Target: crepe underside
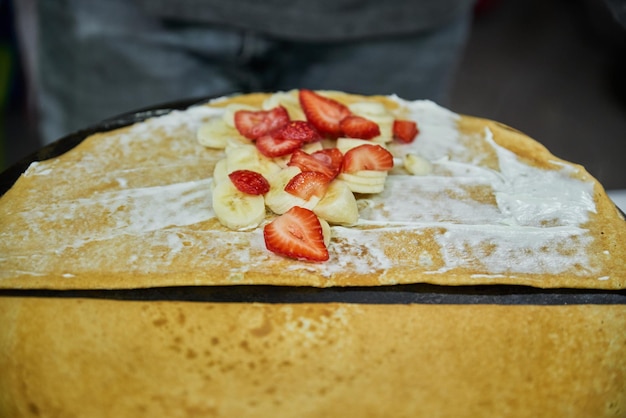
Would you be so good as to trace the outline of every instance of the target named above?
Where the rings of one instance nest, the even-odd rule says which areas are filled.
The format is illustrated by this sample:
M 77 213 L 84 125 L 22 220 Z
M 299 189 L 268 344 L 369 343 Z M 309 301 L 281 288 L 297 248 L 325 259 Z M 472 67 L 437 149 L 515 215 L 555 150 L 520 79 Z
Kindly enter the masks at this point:
M 0 201 L 0 288 L 133 288 L 184 285 L 264 284 L 300 286 L 364 286 L 423 282 L 448 285 L 521 284 L 542 287 L 600 288 L 613 289 L 626 287 L 626 259 L 623 244 L 626 240 L 626 223 L 599 184 L 582 167 L 559 160 L 531 138 L 500 124 L 477 118 L 455 115 L 430 103 L 378 97 L 368 98 L 332 93 L 343 102 L 370 100 L 381 101 L 401 116 L 417 118 L 421 133 L 412 145 L 392 145 L 391 150 L 397 158 L 410 151 L 426 155 L 433 162 L 434 172 L 427 176 L 411 176 L 396 169 L 389 175 L 385 191 L 380 196 L 360 196 L 361 222 L 353 227 L 333 227 L 328 263 L 307 263 L 276 256 L 265 249 L 261 227 L 249 232 L 230 231 L 218 223 L 211 209 L 211 173 L 224 152 L 203 148 L 194 137 L 199 123 L 216 116 L 224 105 L 237 102 L 259 105 L 268 95 L 237 96 L 112 131 L 95 134 L 68 153 L 54 159 L 33 164 Z
M 621 305 L 538 306 L 297 304 L 293 305 L 236 304 L 21 298 L 3 298 L 0 302 L 0 389 L 0 415 L 10 417 L 34 416 L 129 417 L 222 417 L 343 417 L 347 416 L 448 417 L 504 416 L 513 417 L 617 417 L 626 414 L 626 316 Z

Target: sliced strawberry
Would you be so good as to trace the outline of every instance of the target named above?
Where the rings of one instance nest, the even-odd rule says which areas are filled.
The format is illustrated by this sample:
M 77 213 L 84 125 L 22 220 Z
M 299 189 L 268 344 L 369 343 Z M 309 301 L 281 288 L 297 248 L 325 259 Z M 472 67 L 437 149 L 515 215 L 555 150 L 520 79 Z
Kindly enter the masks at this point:
M 348 107 L 332 99 L 322 96 L 315 92 L 307 89 L 303 89 L 299 91 L 299 100 L 303 111 L 307 119 L 320 133 L 334 137 L 340 136 L 342 132 L 340 126 L 340 121 L 351 115 L 351 113 Z
M 283 140 L 287 139 L 291 140 L 294 139 L 298 140 L 302 143 L 309 143 L 321 140 L 321 136 L 314 126 L 305 121 L 291 121 L 277 129 L 277 130 L 273 132 L 273 136 Z
M 261 195 L 266 193 L 269 191 L 270 187 L 269 183 L 261 173 L 249 170 L 235 170 L 228 175 L 230 179 L 238 190 L 244 193 L 254 195 Z
M 329 184 L 332 179 L 324 174 L 319 172 L 311 171 L 303 171 L 292 178 L 287 184 L 284 189 L 287 192 L 293 195 L 301 198 L 307 200 L 314 196 L 321 198 L 326 192 Z
M 394 138 L 404 143 L 412 143 L 417 136 L 419 132 L 416 122 L 408 120 L 395 120 L 393 126 L 393 134 Z
M 301 150 L 294 151 L 287 165 L 292 166 L 297 166 L 304 172 L 308 171 L 321 173 L 330 178 L 336 177 L 340 170 L 342 157 L 341 153 L 338 149 L 334 148 L 339 154 L 339 162 L 334 161 L 333 158 L 327 150 L 322 150 L 312 154 L 308 154 Z
M 318 160 L 331 167 L 334 174 L 331 176 L 334 177 L 340 172 L 343 161 L 343 155 L 341 151 L 337 148 L 329 148 L 317 151 L 311 154 L 312 157 Z
M 249 139 L 254 140 L 288 123 L 290 119 L 287 111 L 284 107 L 279 106 L 269 110 L 262 110 L 256 111 L 240 110 L 234 113 L 234 118 L 235 126 L 242 135 Z
M 385 171 L 390 170 L 393 166 L 393 157 L 391 153 L 379 145 L 365 144 L 348 150 L 344 156 L 342 171 L 348 173 L 354 173 L 363 170 Z
M 277 254 L 301 260 L 316 261 L 325 261 L 329 259 L 329 254 L 324 242 L 322 228 L 318 217 L 310 210 L 301 207 L 295 206 L 282 215 L 276 218 L 264 227 L 264 238 L 267 249 Z
M 352 138 L 365 139 L 371 139 L 380 135 L 380 128 L 376 123 L 368 119 L 355 115 L 344 118 L 339 124 L 344 136 Z
M 265 156 L 271 158 L 287 155 L 302 147 L 302 142 L 297 139 L 281 139 L 272 134 L 267 134 L 260 137 L 256 140 L 256 148 Z

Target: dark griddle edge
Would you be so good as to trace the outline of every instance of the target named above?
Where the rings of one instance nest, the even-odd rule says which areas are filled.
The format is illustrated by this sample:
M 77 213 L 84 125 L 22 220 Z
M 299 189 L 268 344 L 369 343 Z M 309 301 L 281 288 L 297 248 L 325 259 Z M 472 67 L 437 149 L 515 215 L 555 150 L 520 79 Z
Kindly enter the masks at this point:
M 160 287 L 141 289 L 80 290 L 10 289 L 0 290 L 0 297 L 40 297 L 101 299 L 147 301 L 179 301 L 233 303 L 327 303 L 333 302 L 373 304 L 478 304 L 523 305 L 626 304 L 626 290 L 550 289 L 541 289 L 524 286 L 500 285 L 456 286 L 445 286 L 425 284 L 391 285 L 390 286 L 330 288 L 296 287 L 257 285 Z

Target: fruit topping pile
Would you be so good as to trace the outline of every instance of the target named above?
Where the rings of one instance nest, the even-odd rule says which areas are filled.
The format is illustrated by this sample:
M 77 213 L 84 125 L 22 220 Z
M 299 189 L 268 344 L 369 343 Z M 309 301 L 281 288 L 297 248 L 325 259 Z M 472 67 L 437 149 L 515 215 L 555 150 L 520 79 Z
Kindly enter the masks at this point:
M 325 261 L 329 259 L 330 224 L 349 226 L 357 223 L 359 214 L 356 197 L 360 194 L 373 194 L 383 192 L 388 172 L 394 167 L 394 158 L 385 145 L 394 140 L 404 144 L 414 141 L 419 132 L 415 121 L 396 118 L 382 103 L 366 101 L 346 105 L 315 91 L 303 89 L 298 91 L 277 93 L 269 97 L 260 108 L 239 104 L 227 105 L 222 116 L 210 119 L 200 127 L 197 133 L 198 141 L 204 146 L 225 151 L 225 158 L 217 162 L 213 174 L 212 206 L 221 225 L 233 230 L 251 230 L 264 223 L 269 209 L 272 219 L 264 225 L 264 238 L 267 249 L 277 254 L 296 259 L 317 262 Z M 428 161 L 414 154 L 407 154 L 403 160 L 406 170 L 413 174 L 422 174 L 430 169 Z

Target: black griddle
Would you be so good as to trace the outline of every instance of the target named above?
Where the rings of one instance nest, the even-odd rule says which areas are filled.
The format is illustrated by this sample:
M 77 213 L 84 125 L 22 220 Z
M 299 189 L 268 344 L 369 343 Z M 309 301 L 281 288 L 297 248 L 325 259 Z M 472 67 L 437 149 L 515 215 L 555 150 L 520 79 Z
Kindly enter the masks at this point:
M 137 289 L 58 290 L 40 289 L 0 289 L 0 297 L 26 297 L 79 298 L 148 301 L 178 301 L 232 303 L 328 303 L 332 302 L 370 304 L 469 304 L 528 305 L 626 304 L 626 290 L 564 289 L 541 289 L 528 286 L 506 285 L 445 286 L 420 283 L 405 285 L 390 285 L 367 287 L 335 287 L 325 288 L 258 285 L 157 287 Z M 124 127 L 149 118 L 163 115 L 175 110 L 182 110 L 224 95 L 218 95 L 171 102 L 122 114 L 70 134 L 44 147 L 21 160 L 0 174 L 0 196 L 7 192 L 32 162 L 41 161 L 58 156 L 72 149 L 92 134 Z

